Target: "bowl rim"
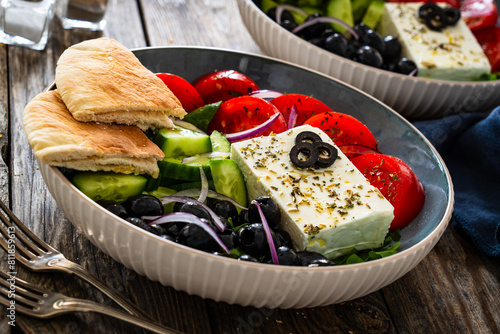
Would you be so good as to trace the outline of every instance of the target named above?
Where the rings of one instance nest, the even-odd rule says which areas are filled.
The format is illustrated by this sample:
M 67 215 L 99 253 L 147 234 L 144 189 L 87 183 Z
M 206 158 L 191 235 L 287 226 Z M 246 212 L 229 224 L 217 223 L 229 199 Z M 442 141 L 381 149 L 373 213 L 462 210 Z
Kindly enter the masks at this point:
M 209 253 L 167 240 L 146 231 L 113 214 L 92 200 L 72 184 L 62 173 L 56 166 L 49 166 L 37 159 L 37 163 L 41 165 L 46 165 L 55 175 L 64 184 L 74 191 L 85 202 L 89 204 L 94 208 L 110 218 L 115 220 L 120 224 L 139 232 L 144 236 L 164 243 L 179 250 L 186 251 L 194 255 L 198 255 L 207 256 L 211 259 L 217 261 L 230 261 L 230 264 L 239 263 L 250 268 L 257 268 L 263 270 L 277 270 L 285 272 L 304 271 L 322 271 L 334 272 L 348 270 L 357 270 L 369 267 L 382 265 L 402 259 L 415 252 L 422 249 L 433 240 L 440 237 L 447 227 L 452 215 L 454 200 L 454 191 L 451 176 L 446 165 L 441 156 L 430 142 L 417 128 L 401 115 L 385 104 L 372 96 L 357 88 L 336 78 L 298 64 L 264 55 L 241 51 L 217 47 L 201 46 L 156 46 L 154 47 L 143 47 L 129 49 L 134 52 L 165 49 L 172 50 L 178 49 L 203 50 L 227 53 L 266 59 L 317 74 L 354 90 L 386 108 L 392 115 L 397 117 L 419 135 L 425 144 L 427 144 L 437 159 L 449 185 L 448 200 L 445 211 L 439 222 L 433 230 L 420 241 L 409 248 L 387 257 L 357 264 L 340 265 L 310 268 L 297 266 L 277 265 L 239 261 L 235 259 Z M 55 88 L 55 82 L 53 82 L 43 90 L 45 92 Z
M 299 43 L 303 43 L 314 50 L 324 55 L 329 56 L 338 61 L 344 61 L 351 66 L 363 68 L 366 71 L 372 70 L 381 75 L 389 76 L 393 75 L 402 80 L 414 80 L 418 82 L 452 86 L 456 85 L 477 86 L 500 86 L 500 79 L 489 81 L 456 81 L 410 76 L 377 68 L 360 63 L 325 50 L 303 39 L 280 26 L 268 16 L 255 4 L 253 0 L 240 0 L 237 2 L 243 1 L 249 4 L 258 15 L 262 17 L 274 26 L 289 34 L 294 39 Z

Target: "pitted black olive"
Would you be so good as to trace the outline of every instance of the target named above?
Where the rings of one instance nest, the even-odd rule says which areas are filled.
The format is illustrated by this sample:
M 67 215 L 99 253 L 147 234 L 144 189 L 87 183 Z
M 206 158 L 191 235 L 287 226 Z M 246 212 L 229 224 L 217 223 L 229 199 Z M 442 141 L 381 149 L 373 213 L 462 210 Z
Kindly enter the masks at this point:
M 315 142 L 314 144 L 318 150 L 319 153 L 318 158 L 316 165 L 321 168 L 325 168 L 331 166 L 336 160 L 338 156 L 338 152 L 336 148 L 332 145 L 328 143 L 324 142 Z
M 448 25 L 454 25 L 458 22 L 461 17 L 461 14 L 459 9 L 452 7 L 447 7 L 443 9 L 443 11 L 446 21 Z
M 300 168 L 308 168 L 313 166 L 317 161 L 319 156 L 319 152 L 317 148 L 312 143 L 308 142 L 301 142 L 294 145 L 290 151 L 290 158 L 292 163 L 296 166 Z
M 320 136 L 318 134 L 311 131 L 303 131 L 296 136 L 295 141 L 296 144 L 304 141 L 313 143 L 316 142 L 321 142 L 322 140 Z

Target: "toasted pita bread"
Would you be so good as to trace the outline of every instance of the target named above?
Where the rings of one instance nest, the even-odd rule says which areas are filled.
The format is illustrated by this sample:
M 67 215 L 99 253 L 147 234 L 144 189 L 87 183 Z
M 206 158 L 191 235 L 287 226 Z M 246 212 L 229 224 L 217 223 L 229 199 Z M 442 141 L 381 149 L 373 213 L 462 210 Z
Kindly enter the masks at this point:
M 25 107 L 23 118 L 26 135 L 36 157 L 42 162 L 50 165 L 88 171 L 110 171 L 128 174 L 148 174 L 156 178 L 160 174 L 157 161 L 164 158 L 163 152 L 138 128 L 134 126 L 76 121 L 66 107 L 57 90 L 40 93 Z
M 76 120 L 84 122 L 99 122 L 135 125 L 145 131 L 150 128 L 170 128 L 174 126 L 168 115 L 181 118 L 186 114 L 180 102 L 167 86 L 153 73 L 143 66 L 133 53 L 115 40 L 107 38 L 100 38 L 82 42 L 74 45 L 65 50 L 57 62 L 55 79 L 57 87 L 67 107 Z

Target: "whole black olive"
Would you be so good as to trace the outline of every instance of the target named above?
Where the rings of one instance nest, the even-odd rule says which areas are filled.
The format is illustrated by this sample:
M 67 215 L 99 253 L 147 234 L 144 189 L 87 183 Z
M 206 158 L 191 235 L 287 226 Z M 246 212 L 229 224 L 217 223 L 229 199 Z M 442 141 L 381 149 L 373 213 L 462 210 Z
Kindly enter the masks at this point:
M 383 55 L 384 62 L 391 62 L 398 58 L 400 56 L 401 52 L 401 45 L 398 38 L 391 35 L 389 35 L 384 38 L 384 43 L 385 45 Z
M 107 210 L 121 218 L 125 219 L 129 216 L 128 215 L 127 211 L 124 206 L 118 203 L 111 201 L 100 200 L 97 203 Z
M 149 195 L 138 195 L 130 198 L 125 201 L 123 205 L 127 210 L 128 214 L 132 217 L 151 216 L 158 216 L 163 215 L 163 206 L 160 200 L 156 197 Z
M 209 212 L 204 208 L 198 204 L 197 203 L 188 201 L 181 206 L 180 207 L 178 211 L 181 212 L 190 213 L 200 218 L 206 219 L 208 221 L 212 221 L 212 218 Z
M 242 209 L 238 216 L 235 225 L 233 222 L 233 226 L 240 226 L 244 224 L 249 224 L 250 222 L 250 220 L 248 214 L 248 209 Z
M 233 249 L 239 247 L 239 238 L 236 232 L 235 232 L 231 229 L 227 229 L 223 232 L 219 232 L 218 235 L 221 240 L 229 249 Z
M 354 60 L 363 64 L 379 68 L 381 67 L 383 63 L 383 59 L 380 53 L 374 48 L 370 46 L 366 45 L 364 45 L 357 49 L 356 54 L 355 52 Z
M 197 225 L 192 224 L 188 224 L 183 227 L 178 236 L 177 239 L 178 242 L 189 247 L 209 252 L 211 252 L 219 249 L 219 244 L 201 227 Z
M 299 265 L 302 263 L 298 260 L 297 253 L 292 249 L 284 246 L 277 248 L 277 252 L 278 262 L 281 265 L 287 265 L 294 266 Z
M 316 252 L 304 251 L 300 251 L 298 252 L 297 253 L 297 257 L 300 262 L 301 267 L 302 266 L 309 266 L 313 261 L 320 260 L 326 260 L 326 258 L 321 254 Z
M 253 262 L 257 262 L 258 264 L 259 260 L 258 259 L 252 256 L 247 254 L 243 254 L 237 258 L 237 260 L 242 261 Z
M 296 166 L 300 168 L 307 168 L 313 166 L 316 162 L 318 158 L 319 154 L 318 150 L 312 143 L 306 142 L 300 142 L 293 146 L 290 152 L 290 159 L 292 163 Z
M 229 220 L 230 218 L 232 223 L 236 222 L 238 216 L 238 212 L 235 205 L 232 203 L 228 201 L 222 200 L 218 200 L 214 202 L 209 206 L 212 211 L 217 215 L 221 217 L 225 218 Z
M 324 142 L 315 142 L 314 144 L 318 150 L 319 153 L 317 163 L 316 161 L 316 166 L 320 167 L 321 168 L 325 168 L 331 166 L 336 160 L 338 156 L 338 152 L 336 148 L 332 145 L 328 143 Z
M 290 248 L 293 248 L 293 243 L 290 235 L 287 231 L 280 229 L 275 229 L 274 232 L 275 237 L 273 240 L 276 248 L 283 246 Z
M 276 203 L 271 197 L 267 196 L 260 196 L 255 199 L 258 203 L 265 217 L 269 227 L 273 229 L 277 227 L 281 219 L 281 211 Z M 256 204 L 251 204 L 248 209 L 248 216 L 250 221 L 254 223 L 262 223 Z
M 246 225 L 238 229 L 237 232 L 239 239 L 240 246 L 244 252 L 253 256 L 260 257 L 265 255 L 270 252 L 269 245 L 267 241 L 267 237 L 262 224 L 253 223 L 255 224 Z
M 343 57 L 350 57 L 352 50 L 348 41 L 346 37 L 339 33 L 335 33 L 325 38 L 325 49 L 333 53 Z
M 406 58 L 401 58 L 397 63 L 394 68 L 395 72 L 407 75 L 412 74 L 412 72 L 415 77 L 417 75 L 418 71 L 416 64 L 411 60 Z

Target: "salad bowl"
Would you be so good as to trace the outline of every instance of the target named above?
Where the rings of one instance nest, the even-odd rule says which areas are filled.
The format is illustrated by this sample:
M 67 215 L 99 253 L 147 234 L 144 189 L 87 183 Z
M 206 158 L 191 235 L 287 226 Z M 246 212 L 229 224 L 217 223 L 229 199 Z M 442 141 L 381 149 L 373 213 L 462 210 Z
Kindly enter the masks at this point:
M 339 111 L 352 115 L 367 125 L 378 140 L 381 151 L 401 158 L 413 169 L 425 188 L 426 198 L 423 209 L 415 220 L 402 230 L 400 252 L 392 256 L 360 264 L 316 268 L 283 266 L 246 262 L 207 253 L 165 240 L 149 233 L 112 214 L 91 200 L 76 188 L 57 168 L 38 162 L 44 180 L 50 192 L 70 222 L 100 249 L 125 266 L 148 278 L 187 293 L 219 301 L 246 306 L 277 308 L 298 308 L 322 306 L 354 299 L 371 293 L 391 283 L 415 267 L 428 253 L 438 241 L 448 224 L 453 206 L 453 189 L 449 173 L 441 158 L 429 142 L 408 121 L 384 104 L 358 89 L 325 75 L 288 62 L 268 57 L 221 49 L 190 47 L 158 47 L 132 50 L 138 58 L 150 71 L 174 73 L 190 81 L 201 75 L 219 69 L 232 69 L 248 75 L 261 88 L 312 95 Z
M 414 120 L 418 119 L 443 117 L 450 114 L 488 111 L 500 104 L 500 80 L 492 81 L 448 81 L 408 76 L 368 66 L 337 55 L 312 44 L 286 30 L 270 18 L 257 6 L 253 0 L 239 0 L 238 4 L 241 17 L 249 33 L 264 53 L 273 57 L 289 61 L 337 78 L 358 88 L 375 97 L 391 107 L 406 118 Z

